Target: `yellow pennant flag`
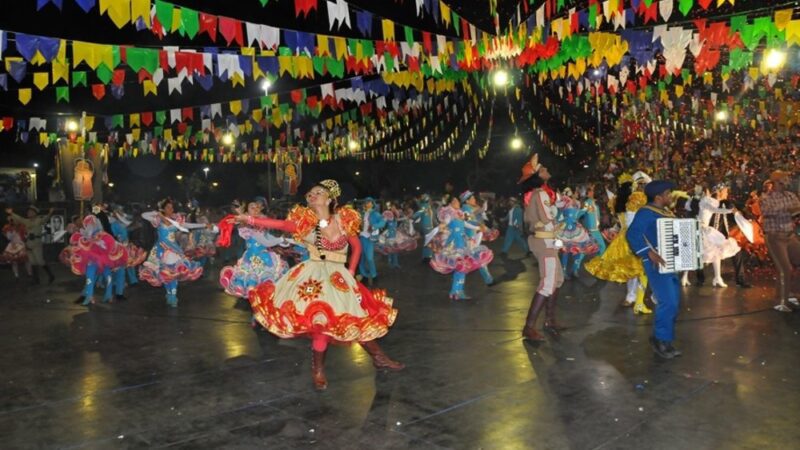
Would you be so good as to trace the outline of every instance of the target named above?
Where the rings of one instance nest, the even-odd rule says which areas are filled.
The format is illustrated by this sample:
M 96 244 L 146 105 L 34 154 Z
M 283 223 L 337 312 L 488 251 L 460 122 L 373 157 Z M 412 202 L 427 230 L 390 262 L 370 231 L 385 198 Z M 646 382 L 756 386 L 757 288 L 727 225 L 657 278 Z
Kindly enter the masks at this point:
M 151 5 L 151 0 L 130 0 L 131 22 L 141 18 L 148 29 L 151 28 L 151 19 L 150 15 Z
M 115 0 L 108 6 L 107 12 L 113 23 L 120 29 L 131 22 L 131 9 L 130 0 Z
M 129 123 L 130 127 L 139 126 L 140 126 L 140 115 L 137 113 L 133 114 L 130 114 L 129 119 Z
M 240 100 L 234 100 L 236 101 L 231 101 L 229 104 L 230 111 L 233 115 L 238 116 L 241 111 L 242 107 L 242 104 Z
M 234 73 L 232 77 L 231 76 L 232 87 L 236 87 L 237 85 L 244 86 L 245 84 L 244 79 L 242 75 L 238 73 Z
M 323 35 L 318 33 L 317 38 L 317 46 L 318 56 L 322 57 L 323 56 L 330 56 L 330 50 L 328 40 L 328 36 Z
M 93 128 L 95 121 L 95 116 L 90 116 L 86 115 L 84 119 L 84 127 L 87 131 L 91 131 Z
M 143 88 L 144 94 L 142 95 L 146 96 L 149 94 L 156 95 L 157 97 L 157 87 L 155 83 L 151 80 L 147 79 L 143 80 Z
M 395 31 L 394 22 L 388 19 L 382 19 L 382 28 L 384 41 L 395 41 Z
M 31 99 L 32 95 L 32 90 L 29 88 L 21 88 L 23 89 L 19 89 L 18 96 L 19 101 L 24 105 L 27 105 Z
M 339 37 L 334 37 L 335 57 L 337 59 L 344 59 L 347 55 L 347 43 L 345 38 Z
M 260 122 L 262 120 L 263 116 L 263 110 L 259 108 L 255 109 L 253 109 L 251 116 L 256 122 Z
M 793 11 L 790 7 L 790 9 L 786 9 L 775 11 L 774 15 L 774 19 L 775 27 L 780 31 L 784 31 L 792 18 Z
M 141 129 L 139 128 L 135 128 L 131 129 L 131 134 L 134 140 L 139 140 L 141 135 Z
M 36 87 L 41 91 L 42 90 L 49 85 L 49 74 L 46 72 L 37 72 L 33 74 L 33 82 Z
M 60 80 L 64 80 L 65 82 L 69 83 L 69 68 L 67 63 L 58 60 L 53 60 L 51 64 L 52 79 L 53 85 Z
M 450 7 L 440 0 L 439 2 L 440 8 L 441 17 L 443 21 L 449 27 L 451 23 L 451 12 Z
M 180 29 L 182 21 L 181 18 L 181 9 L 179 8 L 174 8 L 173 11 L 171 30 L 172 32 L 176 32 Z M 165 26 L 166 28 L 166 24 L 164 24 Z

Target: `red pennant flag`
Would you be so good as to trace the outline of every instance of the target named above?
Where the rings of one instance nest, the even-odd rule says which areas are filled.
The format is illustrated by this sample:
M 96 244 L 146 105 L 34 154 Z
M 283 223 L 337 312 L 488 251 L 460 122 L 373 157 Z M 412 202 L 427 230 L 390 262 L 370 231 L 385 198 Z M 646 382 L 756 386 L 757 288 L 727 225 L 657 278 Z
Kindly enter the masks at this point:
M 212 15 L 204 13 L 200 13 L 199 18 L 199 34 L 204 32 L 208 34 L 212 41 L 216 42 L 217 34 L 217 24 L 218 20 L 217 16 Z
M 185 134 L 187 129 L 187 124 L 184 122 L 182 122 L 178 124 L 178 134 L 181 135 Z
M 236 19 L 224 17 L 220 17 L 218 18 L 220 34 L 224 37 L 229 47 L 234 40 L 240 47 L 243 46 L 243 39 L 242 22 Z
M 432 54 L 432 50 L 431 33 L 429 32 L 424 31 L 422 32 L 423 42 L 423 47 L 428 55 Z
M 311 10 L 317 10 L 317 0 L 294 0 L 296 17 L 300 17 L 301 14 L 305 14 L 307 16 Z
M 119 86 L 123 84 L 125 80 L 125 69 L 116 69 L 118 70 L 114 70 L 112 77 L 112 83 L 117 86 Z
M 153 113 L 151 112 L 142 112 L 140 115 L 142 125 L 146 126 L 150 126 L 152 124 L 153 118 Z
M 658 2 L 654 1 L 649 7 L 645 7 L 644 12 L 644 23 L 646 24 L 652 21 L 657 21 L 658 6 Z M 640 5 L 644 5 L 643 1 Z
M 147 69 L 142 68 L 138 73 L 138 81 L 141 85 L 142 84 L 144 80 L 152 80 L 152 75 L 145 70 Z
M 713 0 L 698 0 L 699 4 L 703 10 L 708 10 L 709 7 L 712 1 Z
M 462 39 L 464 40 L 468 40 L 470 39 L 470 35 L 469 31 L 470 31 L 468 22 L 462 18 L 463 19 L 460 19 L 462 31 Z M 524 1 L 523 4 L 527 4 Z
M 93 95 L 97 100 L 101 100 L 105 95 L 106 92 L 105 85 L 101 84 L 93 84 L 92 87 L 92 91 Z
M 303 89 L 296 89 L 291 91 L 290 95 L 292 100 L 294 104 L 299 104 L 302 100 Z
M 181 117 L 182 115 L 182 120 L 192 121 L 193 119 L 193 108 L 189 107 L 184 107 L 186 108 L 182 108 L 182 112 Z

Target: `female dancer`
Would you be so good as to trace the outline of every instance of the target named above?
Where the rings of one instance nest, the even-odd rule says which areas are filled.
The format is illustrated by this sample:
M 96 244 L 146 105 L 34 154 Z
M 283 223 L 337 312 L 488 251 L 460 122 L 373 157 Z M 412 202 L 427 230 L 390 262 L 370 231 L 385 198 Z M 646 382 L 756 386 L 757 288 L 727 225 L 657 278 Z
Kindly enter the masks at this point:
M 132 223 L 125 214 L 124 209 L 121 205 L 115 205 L 112 210 L 112 214 L 110 218 L 110 224 L 113 236 L 118 242 L 127 248 L 128 254 L 128 260 L 126 266 L 115 271 L 114 274 L 115 296 L 116 300 L 125 300 L 124 292 L 126 277 L 129 285 L 134 285 L 138 283 L 138 279 L 136 275 L 136 268 L 144 262 L 148 255 L 146 251 L 129 241 L 128 227 Z
M 202 211 L 196 201 L 192 201 L 192 212 L 187 217 L 188 222 L 204 225 L 204 227 L 191 230 L 188 236 L 188 247 L 185 251 L 185 255 L 191 259 L 200 262 L 201 266 L 205 269 L 206 264 L 216 255 L 216 245 L 215 247 L 216 234 L 211 228 L 207 226 L 210 223 L 208 217 Z
M 310 258 L 294 267 L 275 283 L 269 281 L 260 285 L 251 292 L 249 299 L 257 321 L 272 333 L 282 338 L 307 337 L 312 338 L 312 378 L 317 390 L 327 389 L 327 381 L 324 371 L 324 356 L 329 342 L 351 343 L 358 342 L 370 355 L 377 369 L 401 370 L 404 366 L 385 355 L 376 340 L 386 334 L 396 318 L 397 310 L 392 308 L 392 300 L 381 290 L 370 290 L 354 279 L 361 251 L 359 236 L 361 229 L 361 218 L 355 210 L 347 207 L 338 207 L 337 200 L 341 193 L 338 183 L 333 180 L 323 180 L 306 194 L 307 207 L 296 206 L 289 214 L 286 220 L 280 220 L 242 215 L 236 217 L 237 222 L 256 228 L 281 230 L 290 233 L 308 249 Z
M 398 253 L 409 252 L 417 249 L 417 243 L 413 228 L 403 229 L 402 224 L 410 221 L 402 217 L 400 211 L 391 203 L 387 203 L 383 216 L 386 223 L 386 230 L 380 236 L 376 245 L 375 249 L 378 253 L 388 256 L 388 263 L 390 268 L 400 268 Z
M 468 190 L 460 195 L 459 199 L 462 205 L 461 211 L 463 212 L 464 220 L 471 226 L 465 227 L 465 231 L 468 238 L 474 241 L 475 245 L 485 242 L 489 242 L 495 240 L 499 235 L 499 231 L 488 229 L 484 224 L 486 218 L 485 214 L 486 206 L 479 206 L 473 192 Z M 487 286 L 494 286 L 494 279 L 489 271 L 488 264 L 479 267 L 479 273 Z M 475 232 L 480 230 L 480 235 Z
M 9 242 L 0 257 L 0 263 L 6 264 L 10 264 L 16 281 L 19 281 L 19 265 L 24 263 L 28 276 L 32 276 L 32 268 L 28 260 L 24 238 L 25 234 L 25 228 L 20 224 L 15 223 L 13 218 L 9 217 L 8 222 L 2 229 L 3 234 Z
M 649 314 L 653 312 L 644 304 L 644 296 L 647 284 L 647 280 L 641 260 L 633 254 L 629 247 L 626 236 L 626 232 L 635 215 L 636 211 L 647 203 L 646 197 L 643 192 L 637 191 L 633 192 L 633 181 L 629 175 L 624 174 L 619 178 L 620 186 L 614 202 L 614 210 L 620 222 L 621 230 L 608 246 L 606 252 L 586 263 L 585 267 L 588 272 L 597 278 L 614 282 L 627 284 L 626 306 L 633 305 L 635 314 Z
M 259 285 L 268 281 L 275 282 L 288 270 L 288 264 L 270 249 L 280 245 L 286 240 L 274 236 L 262 230 L 247 226 L 238 226 L 238 235 L 245 240 L 246 246 L 244 253 L 234 266 L 224 266 L 220 273 L 220 283 L 228 294 L 240 298 L 248 298 L 250 291 Z M 247 216 L 255 218 L 264 218 L 265 203 L 254 201 L 247 204 Z
M 439 225 L 438 232 L 431 242 L 434 254 L 433 258 L 430 262 L 430 266 L 436 271 L 443 274 L 453 274 L 449 298 L 453 300 L 466 300 L 471 298 L 465 294 L 464 287 L 466 275 L 472 271 L 484 269 L 493 260 L 493 252 L 485 246 L 480 244 L 479 239 L 470 239 L 467 230 L 480 231 L 481 227 L 468 223 L 461 208 L 459 198 L 454 196 L 450 201 L 449 205 L 439 209 L 438 214 Z
M 94 289 L 100 275 L 104 278 L 106 288 L 103 303 L 112 303 L 112 272 L 117 269 L 124 268 L 128 260 L 128 252 L 126 247 L 120 244 L 109 234 L 104 231 L 101 223 L 96 215 L 88 215 L 83 220 L 83 226 L 80 231 L 73 234 L 70 239 L 69 264 L 73 274 L 86 276 L 86 284 L 83 293 L 83 305 L 95 304 Z
M 596 254 L 599 248 L 590 235 L 579 221 L 585 213 L 570 188 L 566 188 L 561 197 L 562 201 L 556 205 L 559 206 L 558 223 L 556 234 L 557 238 L 561 240 L 563 244 L 560 250 L 561 256 L 561 264 L 565 279 L 579 276 L 579 272 L 583 259 L 588 255 Z M 574 257 L 571 271 L 569 264 L 570 256 Z
M 583 209 L 585 212 L 583 216 L 583 220 L 587 230 L 598 247 L 597 255 L 602 255 L 606 249 L 605 239 L 599 229 L 600 223 L 600 211 L 595 199 L 595 188 L 593 185 L 589 185 L 586 191 L 586 195 L 583 202 Z
M 139 270 L 139 277 L 155 287 L 164 286 L 166 291 L 166 301 L 169 306 L 174 307 L 178 306 L 177 289 L 179 281 L 194 281 L 202 276 L 203 270 L 200 262 L 189 260 L 184 254 L 176 238 L 176 233 L 180 231 L 186 233 L 193 229 L 206 227 L 206 225 L 189 223 L 184 222 L 183 216 L 175 212 L 173 202 L 169 197 L 158 202 L 159 210 L 142 213 L 142 217 L 153 225 L 157 230 L 157 240 L 148 257 Z
M 728 187 L 723 183 L 713 186 L 713 194 L 707 191 L 699 203 L 698 219 L 700 223 L 703 240 L 703 262 L 707 264 L 711 263 L 714 271 L 714 277 L 712 281 L 712 287 L 727 287 L 721 276 L 721 261 L 736 255 L 741 248 L 734 238 L 726 236 L 729 229 L 725 215 L 732 214 L 735 210 L 720 207 L 720 202 L 728 198 Z M 725 234 L 719 230 L 724 229 Z

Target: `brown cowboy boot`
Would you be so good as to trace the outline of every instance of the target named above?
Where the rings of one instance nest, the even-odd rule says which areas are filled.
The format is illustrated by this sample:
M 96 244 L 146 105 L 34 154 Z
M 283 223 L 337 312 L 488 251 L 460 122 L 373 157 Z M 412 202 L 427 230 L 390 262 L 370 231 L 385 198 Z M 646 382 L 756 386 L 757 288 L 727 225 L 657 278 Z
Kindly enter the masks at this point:
M 560 325 L 556 320 L 556 315 L 555 313 L 558 294 L 558 289 L 556 289 L 550 297 L 548 297 L 545 307 L 545 315 L 544 330 L 558 337 L 560 331 L 561 331 L 567 328 Z
M 312 363 L 311 367 L 312 371 L 312 379 L 317 390 L 325 390 L 327 387 L 327 380 L 324 371 L 324 367 L 325 351 L 319 352 L 315 350 L 312 350 Z
M 386 369 L 394 371 L 398 371 L 403 369 L 405 365 L 389 358 L 382 350 L 376 341 L 361 342 L 360 344 L 372 358 L 373 364 L 376 369 Z
M 539 333 L 536 329 L 536 322 L 541 311 L 548 298 L 537 292 L 531 302 L 522 333 L 523 338 L 531 341 L 540 342 L 545 340 L 544 336 Z

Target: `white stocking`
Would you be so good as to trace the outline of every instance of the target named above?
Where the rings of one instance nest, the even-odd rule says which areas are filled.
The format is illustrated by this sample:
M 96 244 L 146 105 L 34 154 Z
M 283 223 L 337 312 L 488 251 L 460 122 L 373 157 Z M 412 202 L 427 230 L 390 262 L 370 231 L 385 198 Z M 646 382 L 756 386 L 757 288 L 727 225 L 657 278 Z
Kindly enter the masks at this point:
M 626 303 L 634 303 L 636 299 L 638 287 L 639 287 L 639 283 L 638 278 L 632 278 L 627 281 L 627 286 Z

